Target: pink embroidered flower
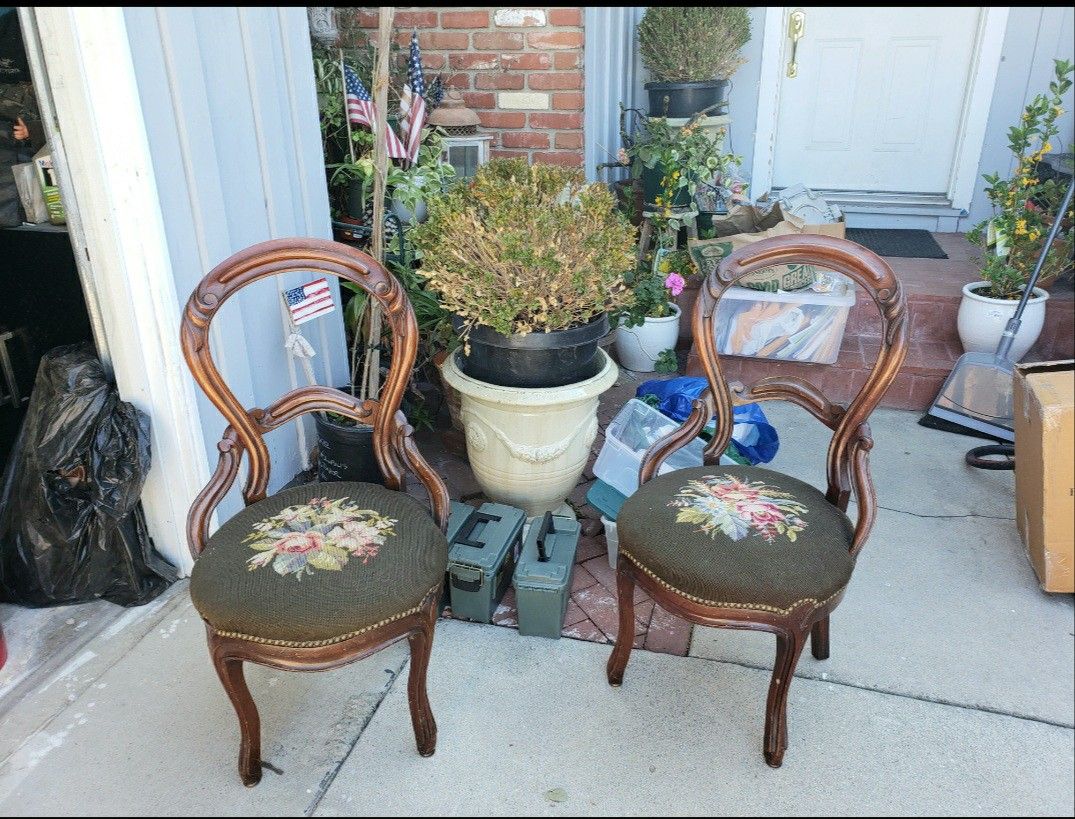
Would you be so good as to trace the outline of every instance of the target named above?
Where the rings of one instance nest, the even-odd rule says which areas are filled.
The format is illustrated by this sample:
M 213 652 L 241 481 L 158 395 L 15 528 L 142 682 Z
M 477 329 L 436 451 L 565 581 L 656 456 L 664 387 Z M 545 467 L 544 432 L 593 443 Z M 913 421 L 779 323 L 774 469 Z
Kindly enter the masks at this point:
M 664 281 L 664 286 L 670 291 L 673 297 L 680 295 L 684 288 L 686 283 L 684 278 L 679 273 L 671 272 Z
M 303 554 L 322 548 L 324 544 L 324 536 L 318 531 L 306 531 L 290 533 L 279 539 L 273 546 L 273 550 L 278 553 Z

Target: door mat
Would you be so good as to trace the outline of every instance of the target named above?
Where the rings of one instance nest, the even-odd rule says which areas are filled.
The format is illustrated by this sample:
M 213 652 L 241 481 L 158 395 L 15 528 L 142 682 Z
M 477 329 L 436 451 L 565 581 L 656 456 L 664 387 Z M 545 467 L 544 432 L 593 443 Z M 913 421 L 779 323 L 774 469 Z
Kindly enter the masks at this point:
M 929 231 L 917 229 L 884 229 L 846 228 L 846 238 L 855 242 L 884 257 L 947 259 L 947 255 L 938 244 Z

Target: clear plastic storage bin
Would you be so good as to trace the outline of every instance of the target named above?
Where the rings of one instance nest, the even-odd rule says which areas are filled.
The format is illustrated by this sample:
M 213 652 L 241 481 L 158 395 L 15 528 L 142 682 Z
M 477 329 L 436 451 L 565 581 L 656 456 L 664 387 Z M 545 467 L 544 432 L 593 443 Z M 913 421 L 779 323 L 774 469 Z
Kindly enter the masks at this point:
M 594 474 L 625 496 L 631 496 L 638 488 L 638 474 L 645 451 L 660 438 L 681 426 L 639 399 L 630 399 L 606 428 L 604 443 L 593 468 Z M 695 439 L 665 460 L 658 474 L 702 465 L 705 442 L 700 437 Z M 735 463 L 722 455 L 721 463 Z
M 792 292 L 765 292 L 737 286 L 728 288 L 719 303 L 716 327 L 716 344 L 719 354 L 829 364 L 837 360 L 849 312 L 856 302 L 854 287 L 850 280 L 830 274 L 836 282 L 830 292 L 820 292 L 810 289 Z

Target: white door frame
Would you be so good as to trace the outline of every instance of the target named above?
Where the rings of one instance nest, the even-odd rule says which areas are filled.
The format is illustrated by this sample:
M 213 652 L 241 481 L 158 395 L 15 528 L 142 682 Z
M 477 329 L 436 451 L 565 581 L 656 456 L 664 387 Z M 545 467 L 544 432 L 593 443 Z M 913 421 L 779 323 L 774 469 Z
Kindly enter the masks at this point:
M 969 209 L 973 195 L 1006 30 L 1009 7 L 981 7 L 968 88 L 961 117 L 952 170 L 946 195 L 938 200 L 915 195 L 905 197 L 890 193 L 877 195 L 855 194 L 855 203 L 872 202 L 879 205 L 940 205 L 964 212 Z M 773 168 L 781 89 L 785 67 L 787 19 L 794 7 L 767 7 L 763 32 L 758 104 L 750 188 L 755 196 L 770 190 L 773 180 Z M 808 18 L 806 36 L 810 37 L 810 22 Z
M 62 153 L 57 169 L 65 207 L 74 216 L 69 223 L 74 246 L 87 256 L 90 271 L 83 279 L 99 345 L 107 350 L 120 395 L 151 416 L 153 464 L 141 496 L 148 526 L 158 551 L 186 574 L 192 564 L 187 547 L 185 528 L 188 506 L 208 480 L 209 473 L 199 408 L 178 341 L 182 304 L 176 290 L 123 11 L 120 7 L 37 7 L 19 10 L 35 78 L 47 92 L 48 129 Z

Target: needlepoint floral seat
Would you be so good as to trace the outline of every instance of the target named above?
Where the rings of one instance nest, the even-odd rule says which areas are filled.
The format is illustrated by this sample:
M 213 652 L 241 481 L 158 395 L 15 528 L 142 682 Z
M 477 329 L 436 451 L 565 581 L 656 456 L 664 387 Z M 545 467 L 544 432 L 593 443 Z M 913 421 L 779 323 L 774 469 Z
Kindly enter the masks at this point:
M 616 523 L 622 549 L 640 569 L 687 598 L 710 605 L 787 611 L 805 600 L 824 601 L 846 586 L 855 563 L 849 552 L 855 529 L 845 514 L 826 500 L 824 494 L 810 485 L 777 472 L 756 467 L 704 466 L 670 472 L 646 483 L 624 503 Z
M 373 627 L 417 612 L 425 599 L 442 583 L 447 561 L 447 540 L 425 510 L 410 496 L 368 483 L 336 482 L 296 486 L 245 508 L 210 537 L 191 574 L 191 598 L 200 614 L 220 635 L 285 646 L 317 646 L 342 641 Z

